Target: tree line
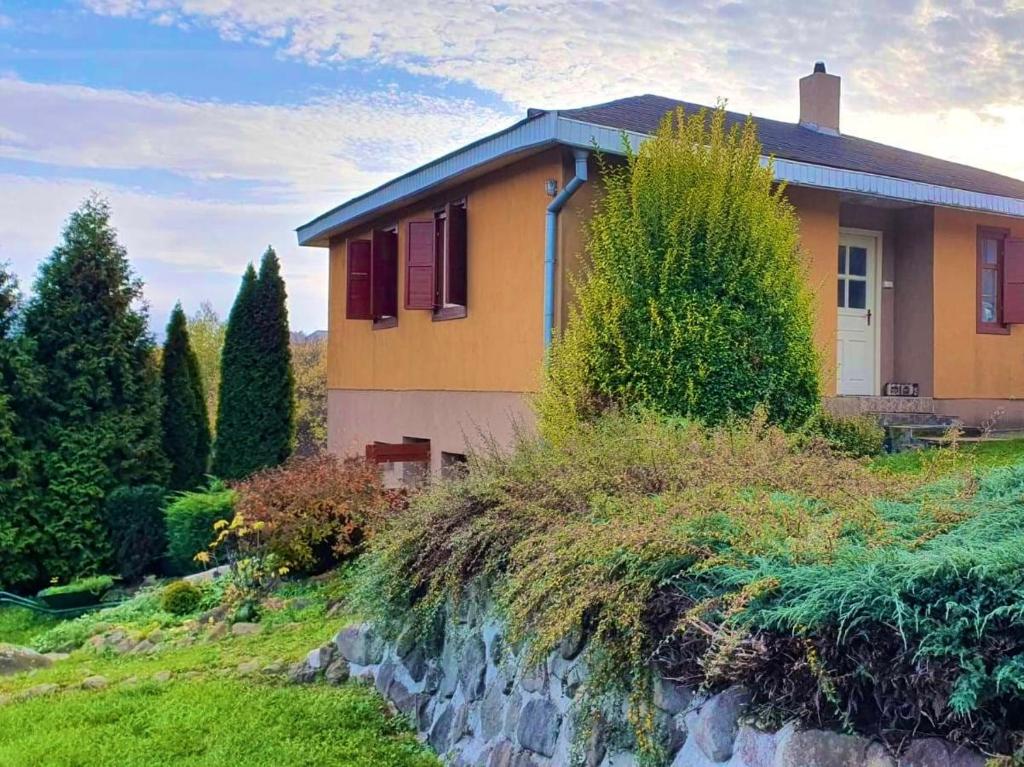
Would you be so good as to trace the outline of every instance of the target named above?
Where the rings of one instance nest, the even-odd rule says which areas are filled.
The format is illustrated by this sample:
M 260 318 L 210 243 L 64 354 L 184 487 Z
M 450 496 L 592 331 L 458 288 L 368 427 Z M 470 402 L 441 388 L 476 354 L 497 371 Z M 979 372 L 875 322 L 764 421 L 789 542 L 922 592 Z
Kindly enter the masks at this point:
M 157 485 L 171 492 L 195 489 L 205 483 L 210 473 L 229 481 L 284 462 L 295 446 L 295 383 L 291 360 L 285 286 L 276 252 L 268 247 L 257 270 L 249 264 L 229 317 L 220 354 L 216 417 L 211 430 L 209 398 L 181 304 L 173 309 L 161 349 L 151 333 L 141 285 L 111 224 L 109 204 L 93 196 L 69 217 L 60 242 L 40 268 L 30 298 L 23 299 L 15 277 L 0 265 L 0 586 L 25 588 L 102 571 L 110 565 L 112 532 L 103 504 L 116 488 Z

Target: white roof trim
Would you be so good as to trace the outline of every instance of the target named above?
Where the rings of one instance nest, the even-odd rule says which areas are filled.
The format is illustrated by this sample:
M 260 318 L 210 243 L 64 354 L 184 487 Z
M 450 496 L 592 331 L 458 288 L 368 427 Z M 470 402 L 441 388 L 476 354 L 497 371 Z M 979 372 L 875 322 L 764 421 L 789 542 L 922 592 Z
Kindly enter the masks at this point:
M 331 233 L 377 210 L 420 195 L 467 171 L 497 160 L 535 151 L 549 145 L 558 144 L 582 148 L 595 148 L 610 154 L 623 154 L 623 135 L 635 150 L 649 136 L 562 117 L 556 112 L 547 112 L 534 118 L 524 120 L 505 130 L 482 139 L 397 178 L 328 212 L 297 229 L 299 245 L 325 245 Z M 847 192 L 923 204 L 966 209 L 1024 218 L 1024 200 L 798 161 L 774 158 L 774 175 L 777 180 L 795 185 Z

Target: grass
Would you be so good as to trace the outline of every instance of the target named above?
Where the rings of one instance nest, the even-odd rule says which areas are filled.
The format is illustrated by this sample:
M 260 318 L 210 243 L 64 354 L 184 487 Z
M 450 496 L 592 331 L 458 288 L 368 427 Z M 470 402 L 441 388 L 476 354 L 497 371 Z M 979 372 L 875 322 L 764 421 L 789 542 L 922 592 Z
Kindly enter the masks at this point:
M 206 679 L 197 682 L 145 683 L 130 688 L 96 692 L 69 692 L 54 698 L 41 698 L 0 709 L 0 763 L 8 767 L 26 767 L 43 764 L 52 767 L 145 767 L 170 763 L 180 767 L 221 767 L 230 763 L 255 767 L 309 767 L 344 764 L 353 767 L 429 767 L 438 764 L 395 719 L 388 717 L 379 699 L 368 689 L 348 685 L 340 689 L 271 686 L 232 679 Z
M 1024 459 L 1024 439 L 1012 439 L 1010 440 L 994 440 L 972 443 L 961 444 L 957 449 L 965 461 L 971 463 L 980 471 L 1012 465 Z M 944 449 L 934 448 L 924 450 L 908 451 L 900 453 L 883 455 L 873 460 L 871 468 L 884 473 L 908 475 L 918 475 L 926 473 Z
M 4 642 L 22 646 L 30 644 L 33 638 L 59 623 L 57 619 L 43 617 L 27 609 L 12 607 L 0 609 L 0 643 Z
M 390 717 L 376 692 L 354 684 L 339 687 L 287 685 L 277 677 L 238 674 L 239 663 L 293 662 L 332 637 L 352 617 L 327 614 L 328 606 L 345 594 L 347 578 L 335 577 L 317 583 L 297 581 L 284 584 L 274 595 L 275 605 L 264 613 L 262 634 L 209 640 L 200 635 L 189 645 L 187 625 L 168 625 L 168 616 L 146 606 L 155 600 L 144 595 L 133 604 L 80 618 L 76 628 L 17 609 L 0 609 L 0 642 L 45 645 L 55 636 L 81 636 L 108 626 L 140 638 L 159 628 L 169 636 L 154 655 L 119 655 L 85 646 L 47 668 L 0 679 L 0 701 L 41 684 L 58 684 L 63 690 L 55 695 L 0 704 L 0 764 L 9 767 L 43 764 L 56 767 L 94 767 L 168 764 L 201 767 L 234 763 L 248 765 L 382 765 L 388 767 L 436 767 L 438 761 L 416 742 L 403 719 Z M 95 674 L 107 678 L 107 690 L 87 691 L 78 688 L 82 680 Z M 172 673 L 171 681 L 158 684 L 152 676 L 165 670 Z

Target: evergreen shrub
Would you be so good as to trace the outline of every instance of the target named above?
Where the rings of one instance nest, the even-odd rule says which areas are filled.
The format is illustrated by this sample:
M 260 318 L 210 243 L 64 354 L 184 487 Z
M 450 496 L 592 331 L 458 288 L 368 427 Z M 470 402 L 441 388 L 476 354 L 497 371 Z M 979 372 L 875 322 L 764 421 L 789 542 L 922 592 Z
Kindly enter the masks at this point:
M 213 525 L 221 520 L 229 522 L 234 515 L 236 492 L 217 480 L 212 480 L 208 489 L 182 493 L 173 499 L 166 507 L 165 516 L 168 541 L 167 555 L 170 568 L 177 574 L 194 573 L 202 567 L 194 558 L 197 553 L 205 551 L 216 536 Z
M 115 489 L 107 498 L 105 505 L 107 526 L 112 547 L 115 566 L 123 579 L 133 581 L 157 570 L 166 551 L 167 540 L 164 510 L 167 490 L 154 484 L 135 487 L 123 487 Z
M 753 121 L 728 125 L 724 109 L 687 115 L 681 110 L 666 117 L 656 135 L 634 152 L 625 141 L 625 165 L 600 160 L 603 187 L 586 232 L 586 264 L 578 282 L 565 333 L 551 348 L 538 409 L 542 433 L 554 440 L 575 421 L 592 417 L 610 406 L 643 408 L 716 424 L 763 408 L 771 422 L 797 428 L 814 412 L 819 400 L 819 363 L 813 339 L 814 310 L 805 260 L 799 245 L 797 216 L 781 185 L 775 183 L 771 166 L 761 166 L 761 150 Z

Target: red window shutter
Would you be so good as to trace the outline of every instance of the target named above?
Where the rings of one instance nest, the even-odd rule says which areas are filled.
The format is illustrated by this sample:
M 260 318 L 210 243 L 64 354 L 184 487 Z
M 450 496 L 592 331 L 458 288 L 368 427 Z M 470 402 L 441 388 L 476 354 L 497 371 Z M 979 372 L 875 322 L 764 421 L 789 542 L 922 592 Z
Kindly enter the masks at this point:
M 347 296 L 346 319 L 367 320 L 372 318 L 371 307 L 371 244 L 369 240 L 352 240 L 348 242 L 347 265 Z
M 397 235 L 393 232 L 376 230 L 373 234 L 371 260 L 372 299 L 371 306 L 372 319 L 397 316 Z
M 1003 294 L 1003 312 L 1002 321 L 1006 324 L 1024 324 L 1024 239 L 1006 239 L 1004 243 Z
M 433 309 L 435 304 L 435 223 L 432 219 L 424 221 L 413 221 L 409 223 L 406 269 L 406 286 L 405 309 Z
M 466 306 L 468 297 L 467 272 L 467 225 L 466 210 L 464 206 L 448 205 L 446 210 L 447 232 L 447 303 Z

